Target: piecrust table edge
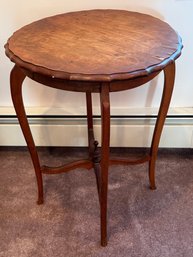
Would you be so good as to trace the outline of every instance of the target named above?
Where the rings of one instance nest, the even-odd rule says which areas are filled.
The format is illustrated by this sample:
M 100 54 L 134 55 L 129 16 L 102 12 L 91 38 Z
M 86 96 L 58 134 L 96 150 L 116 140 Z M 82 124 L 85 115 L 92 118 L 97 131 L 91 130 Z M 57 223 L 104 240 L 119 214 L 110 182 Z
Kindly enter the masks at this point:
M 174 61 L 181 55 L 181 51 L 183 47 L 181 38 L 178 34 L 178 42 L 179 44 L 177 49 L 171 56 L 157 64 L 156 65 L 145 68 L 145 69 L 127 73 L 102 74 L 101 75 L 93 74 L 78 74 L 68 73 L 60 71 L 50 70 L 44 67 L 38 66 L 36 66 L 30 63 L 25 62 L 9 50 L 9 43 L 5 43 L 5 52 L 8 58 L 13 62 L 19 66 L 32 72 L 36 73 L 36 72 L 49 77 L 53 78 L 57 78 L 66 80 L 75 81 L 104 82 L 111 82 L 117 80 L 126 80 L 131 79 L 137 77 L 148 76 L 149 74 L 163 70 L 170 62 Z

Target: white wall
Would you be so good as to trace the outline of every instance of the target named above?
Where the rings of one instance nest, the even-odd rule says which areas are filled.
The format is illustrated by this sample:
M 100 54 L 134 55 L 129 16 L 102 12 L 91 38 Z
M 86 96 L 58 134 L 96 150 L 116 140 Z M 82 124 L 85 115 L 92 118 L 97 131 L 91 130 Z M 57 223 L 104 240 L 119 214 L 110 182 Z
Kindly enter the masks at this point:
M 100 0 L 94 1 L 86 0 L 82 1 L 74 0 L 69 1 L 59 0 L 44 0 L 32 1 L 20 0 L 16 1 L 12 0 L 1 0 L 0 17 L 0 113 L 5 114 L 12 113 L 12 109 L 6 107 L 12 107 L 12 103 L 10 98 L 9 83 L 9 73 L 13 65 L 4 53 L 4 45 L 11 34 L 17 29 L 35 20 L 48 16 L 60 13 L 78 10 L 101 8 L 112 8 L 132 10 L 147 13 L 155 16 L 167 22 L 180 34 L 183 39 L 184 48 L 181 56 L 177 61 L 177 71 L 175 88 L 171 104 L 172 109 L 183 113 L 187 111 L 192 114 L 193 113 L 191 108 L 186 109 L 181 107 L 192 107 L 193 103 L 193 75 L 192 77 L 193 60 L 193 0 L 145 0 L 141 1 L 137 0 Z M 32 109 L 32 112 L 37 109 L 37 114 L 42 112 L 51 113 L 62 112 L 68 114 L 77 114 L 84 113 L 85 107 L 85 99 L 83 94 L 60 91 L 45 87 L 26 78 L 24 90 L 24 96 L 26 107 L 44 107 L 46 108 Z M 112 114 L 121 113 L 128 109 L 139 109 L 138 113 L 145 113 L 148 108 L 158 107 L 162 90 L 162 75 L 151 83 L 142 87 L 125 92 L 114 93 L 111 95 L 112 105 Z M 94 105 L 98 106 L 98 96 L 95 97 Z M 76 96 L 76 107 L 73 100 Z

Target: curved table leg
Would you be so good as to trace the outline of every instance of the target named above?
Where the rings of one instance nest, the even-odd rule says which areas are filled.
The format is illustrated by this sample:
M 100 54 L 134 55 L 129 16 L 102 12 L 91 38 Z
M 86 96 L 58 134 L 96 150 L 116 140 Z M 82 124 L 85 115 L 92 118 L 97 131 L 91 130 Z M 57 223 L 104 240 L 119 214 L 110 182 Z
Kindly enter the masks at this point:
M 108 178 L 109 158 L 109 154 L 110 132 L 110 111 L 109 90 L 109 84 L 105 82 L 102 86 L 100 94 L 101 108 L 101 116 L 102 130 L 101 155 L 101 160 L 100 164 L 101 168 L 100 185 L 100 191 L 99 196 L 100 200 L 101 222 L 101 245 L 106 247 L 107 243 L 107 204 L 108 182 Z
M 43 190 L 42 175 L 41 173 L 39 160 L 38 156 L 34 142 L 30 129 L 26 115 L 23 102 L 22 93 L 22 84 L 26 76 L 22 71 L 20 68 L 15 65 L 11 72 L 10 79 L 11 90 L 11 94 L 16 113 L 22 130 L 29 150 L 32 160 L 35 171 L 37 181 L 38 189 L 38 199 L 37 203 L 42 205 L 43 201 Z
M 150 154 L 149 169 L 149 173 L 150 187 L 152 190 L 156 189 L 155 180 L 155 164 L 157 156 L 158 147 L 161 135 L 161 134 L 165 120 L 169 106 L 173 90 L 174 83 L 175 77 L 175 63 L 173 62 L 167 66 L 164 70 L 164 74 L 165 78 L 164 82 L 164 86 L 161 103 L 160 106 L 158 116 L 155 127 L 151 146 Z

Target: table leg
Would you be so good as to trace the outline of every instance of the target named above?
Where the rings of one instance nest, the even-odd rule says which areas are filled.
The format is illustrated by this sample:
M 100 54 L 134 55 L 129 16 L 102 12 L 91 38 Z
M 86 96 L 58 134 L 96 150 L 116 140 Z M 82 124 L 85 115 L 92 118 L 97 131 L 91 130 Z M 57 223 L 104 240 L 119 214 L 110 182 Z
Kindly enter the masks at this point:
M 11 72 L 10 78 L 11 92 L 13 102 L 18 119 L 22 130 L 29 150 L 32 160 L 35 171 L 37 181 L 38 189 L 38 199 L 37 203 L 42 205 L 43 201 L 43 190 L 42 175 L 41 173 L 39 160 L 38 156 L 34 142 L 30 129 L 26 115 L 22 96 L 22 84 L 26 76 L 22 71 L 20 68 L 15 65 Z
M 100 188 L 99 190 L 100 184 L 100 176 L 99 172 L 100 172 L 99 166 L 100 160 L 100 153 L 98 147 L 98 143 L 95 139 L 94 136 L 93 121 L 92 102 L 92 97 L 91 92 L 86 92 L 86 97 L 87 115 L 87 122 L 88 138 L 89 156 L 93 163 L 94 167 L 94 171 L 95 173 L 97 186 L 98 192 L 99 194 Z
M 175 63 L 173 62 L 164 68 L 164 78 L 165 76 L 163 92 L 160 106 L 158 116 L 155 127 L 151 146 L 150 154 L 149 169 L 149 173 L 150 187 L 152 190 L 156 189 L 155 180 L 155 164 L 157 156 L 158 147 L 161 135 L 161 134 L 165 120 L 169 106 L 173 90 L 174 83 L 175 77 Z
M 94 139 L 93 122 L 92 105 L 92 97 L 91 92 L 86 92 L 86 98 L 87 114 L 87 121 L 88 137 L 89 153 L 90 158 L 94 157 L 93 156 L 94 150 Z
M 110 111 L 109 90 L 109 84 L 105 82 L 102 86 L 100 94 L 101 108 L 101 123 L 102 121 L 101 130 L 101 134 L 102 132 L 101 139 L 101 160 L 100 164 L 101 168 L 100 185 L 100 196 L 99 194 L 100 200 L 101 222 L 101 243 L 102 247 L 107 245 L 107 204 L 108 182 L 108 177 L 109 159 L 109 155 L 110 133 Z

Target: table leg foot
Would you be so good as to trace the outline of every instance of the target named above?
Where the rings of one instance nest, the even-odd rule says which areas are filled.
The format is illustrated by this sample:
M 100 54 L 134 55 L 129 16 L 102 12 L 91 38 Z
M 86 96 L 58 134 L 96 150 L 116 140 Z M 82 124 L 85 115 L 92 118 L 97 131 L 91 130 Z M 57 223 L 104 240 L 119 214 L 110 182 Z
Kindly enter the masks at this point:
M 149 188 L 152 190 L 156 190 L 158 188 L 154 185 L 150 185 Z
M 155 165 L 156 159 L 151 159 L 149 162 L 149 178 L 150 188 L 151 190 L 155 190 L 156 189 L 155 180 Z
M 44 203 L 44 201 L 42 197 L 37 200 L 37 204 L 40 205 Z
M 101 246 L 106 247 L 107 245 L 107 239 L 106 238 L 102 239 L 101 237 Z

